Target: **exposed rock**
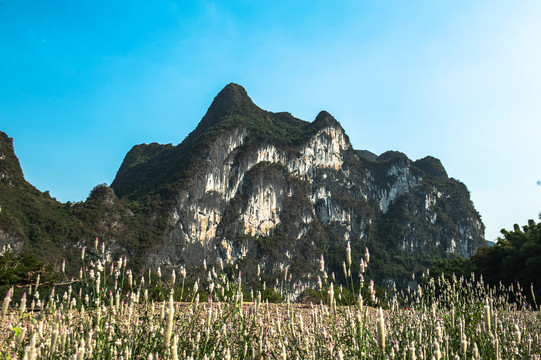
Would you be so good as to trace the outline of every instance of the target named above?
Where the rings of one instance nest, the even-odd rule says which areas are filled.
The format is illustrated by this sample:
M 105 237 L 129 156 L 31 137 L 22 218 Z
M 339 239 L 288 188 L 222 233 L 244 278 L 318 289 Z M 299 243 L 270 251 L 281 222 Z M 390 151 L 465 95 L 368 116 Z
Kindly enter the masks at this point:
M 406 256 L 421 254 L 439 256 L 470 256 L 477 247 L 484 244 L 484 228 L 463 184 L 449 178 L 439 160 L 429 157 L 413 162 L 404 153 L 389 151 L 379 156 L 353 150 L 343 128 L 331 115 L 323 111 L 310 123 L 295 119 L 286 113 L 269 113 L 254 105 L 242 87 L 230 83 L 216 98 L 196 130 L 179 146 L 166 149 L 155 145 L 138 145 L 129 153 L 112 185 L 116 193 L 136 199 L 143 194 L 154 194 L 155 188 L 142 193 L 121 187 L 129 176 L 133 182 L 138 171 L 143 168 L 153 169 L 157 158 L 166 159 L 169 151 L 170 158 L 165 166 L 172 175 L 156 184 L 158 188 L 167 183 L 174 199 L 167 214 L 171 228 L 164 236 L 164 242 L 152 257 L 153 264 L 199 266 L 205 258 L 209 262 L 243 263 L 248 267 L 259 261 L 269 276 L 289 267 L 296 276 L 306 277 L 320 254 L 338 251 L 349 241 L 358 248 L 367 245 L 386 249 L 391 254 Z M 290 126 L 293 133 L 276 136 L 281 126 Z M 134 150 L 145 155 L 133 160 Z
M 8 232 L 0 228 L 0 256 L 8 252 L 19 253 L 22 249 L 23 241 L 20 235 Z
M 190 277 L 207 276 L 202 271 L 203 259 L 212 267 L 224 262 L 228 266 L 239 266 L 249 279 L 260 265 L 263 279 L 271 280 L 288 272 L 299 285 L 306 286 L 314 283 L 320 255 L 324 255 L 331 271 L 340 277 L 347 241 L 351 243 L 354 273 L 358 273 L 360 260 L 367 245 L 373 254 L 369 268 L 370 276 L 389 284 L 398 282 L 407 287 L 411 273 L 429 265 L 434 259 L 457 256 L 471 256 L 478 246 L 485 244 L 483 224 L 471 201 L 465 185 L 449 177 L 439 160 L 429 156 L 413 162 L 404 153 L 389 151 L 377 156 L 371 152 L 354 150 L 343 128 L 329 113 L 322 111 L 312 123 L 297 119 L 288 113 L 273 113 L 261 109 L 254 104 L 240 85 L 229 84 L 218 94 L 197 128 L 179 145 L 142 144 L 134 146 L 127 154 L 110 188 L 104 184 L 95 187 L 85 203 L 61 204 L 25 181 L 10 138 L 0 132 L 0 205 L 4 210 L 0 214 L 0 252 L 4 247 L 19 249 L 26 245 L 46 255 L 73 254 L 74 249 L 93 242 L 96 236 L 105 243 L 109 256 L 128 255 L 132 264 L 143 270 L 149 266 L 188 267 Z

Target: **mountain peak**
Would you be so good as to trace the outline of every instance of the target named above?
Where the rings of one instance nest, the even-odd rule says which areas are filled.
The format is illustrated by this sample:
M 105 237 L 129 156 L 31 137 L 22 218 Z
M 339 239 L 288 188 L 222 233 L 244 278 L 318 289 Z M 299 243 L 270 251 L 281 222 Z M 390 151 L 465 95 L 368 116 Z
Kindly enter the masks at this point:
M 341 126 L 339 123 L 331 114 L 324 110 L 320 111 L 313 123 L 316 125 L 323 127 L 337 127 L 337 126 L 341 128 Z
M 240 105 L 241 103 L 248 102 L 253 104 L 246 91 L 241 85 L 234 83 L 228 83 L 218 94 L 214 99 L 213 106 L 218 100 L 218 105 Z
M 223 88 L 214 99 L 207 112 L 197 127 L 201 129 L 208 129 L 214 125 L 227 115 L 237 114 L 250 115 L 263 111 L 253 103 L 246 91 L 242 86 L 234 83 L 230 83 Z
M 431 156 L 427 156 L 414 162 L 414 165 L 424 171 L 431 176 L 435 177 L 448 178 L 447 173 L 440 160 Z

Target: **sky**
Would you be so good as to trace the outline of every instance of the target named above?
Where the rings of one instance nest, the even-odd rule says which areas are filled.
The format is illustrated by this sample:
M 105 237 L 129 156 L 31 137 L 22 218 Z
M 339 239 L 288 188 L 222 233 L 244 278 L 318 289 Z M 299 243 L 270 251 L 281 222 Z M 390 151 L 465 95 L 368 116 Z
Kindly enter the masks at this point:
M 61 201 L 83 201 L 95 185 L 112 182 L 125 155 L 134 144 L 155 142 L 178 144 L 195 128 L 217 93 L 231 81 L 242 85 L 256 104 L 269 111 L 287 111 L 304 120 L 312 121 L 321 110 L 328 110 L 343 126 L 355 149 L 364 149 L 379 154 L 389 150 L 401 151 L 414 160 L 430 155 L 440 159 L 450 176 L 465 183 L 486 227 L 486 239 L 495 240 L 501 231 L 537 218 L 541 210 L 541 45 L 541 2 L 534 0 L 424 0 L 414 0 L 176 1 L 60 1 L 0 0 L 0 130 L 11 136 L 26 179 L 39 189 Z

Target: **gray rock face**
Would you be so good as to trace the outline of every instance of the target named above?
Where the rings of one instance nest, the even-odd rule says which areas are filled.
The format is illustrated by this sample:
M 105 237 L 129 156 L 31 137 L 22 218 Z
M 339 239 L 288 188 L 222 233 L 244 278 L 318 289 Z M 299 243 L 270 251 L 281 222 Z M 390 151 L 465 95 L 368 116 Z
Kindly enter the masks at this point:
M 127 156 L 112 186 L 120 197 L 136 199 L 158 193 L 167 185 L 168 205 L 165 212 L 169 226 L 163 237 L 163 243 L 157 245 L 148 258 L 151 265 L 199 267 L 204 259 L 209 263 L 241 264 L 252 271 L 258 263 L 266 275 L 273 276 L 287 269 L 297 277 L 309 279 L 315 271 L 320 254 L 338 257 L 349 241 L 359 257 L 365 245 L 399 257 L 426 255 L 440 257 L 471 256 L 477 247 L 485 244 L 484 227 L 470 200 L 468 191 L 462 183 L 448 177 L 439 160 L 429 157 L 414 162 L 399 152 L 388 152 L 378 156 L 367 151 L 353 150 L 343 128 L 330 114 L 323 112 L 310 124 L 287 115 L 265 112 L 254 105 L 240 86 L 231 83 L 218 96 L 199 126 L 183 143 L 175 147 L 155 144 L 136 146 Z M 265 131 L 266 127 L 274 126 L 280 129 L 283 124 L 299 130 L 296 139 L 289 142 Z M 145 188 L 138 180 L 142 175 L 141 182 L 153 182 L 154 186 Z M 385 276 L 399 276 L 393 273 Z
M 18 253 L 22 250 L 23 242 L 21 238 L 18 234 L 10 233 L 0 228 L 0 256 L 4 255 L 5 253 L 10 252 Z

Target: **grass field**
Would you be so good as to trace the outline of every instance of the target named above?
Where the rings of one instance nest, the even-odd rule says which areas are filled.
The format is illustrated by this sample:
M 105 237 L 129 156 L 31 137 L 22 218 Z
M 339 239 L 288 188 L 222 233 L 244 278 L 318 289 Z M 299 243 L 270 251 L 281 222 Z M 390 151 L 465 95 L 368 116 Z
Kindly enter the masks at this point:
M 34 284 L 20 300 L 12 300 L 9 293 L 3 301 L 0 338 L 0 358 L 7 359 L 323 359 L 541 359 L 541 315 L 536 304 L 527 303 L 524 290 L 517 284 L 511 287 L 490 288 L 474 275 L 468 279 L 423 277 L 418 288 L 403 292 L 389 292 L 384 299 L 375 299 L 372 281 L 364 285 L 368 298 L 360 296 L 358 290 L 349 305 L 343 305 L 346 294 L 345 287 L 327 281 L 323 258 L 315 291 L 319 297 L 310 304 L 281 303 L 271 304 L 261 300 L 261 293 L 255 290 L 253 301 L 244 302 L 240 275 L 228 276 L 219 269 L 208 269 L 208 278 L 189 287 L 185 286 L 186 273 L 182 271 L 177 279 L 168 276 L 167 301 L 152 301 L 149 295 L 156 286 L 151 277 L 134 280 L 124 260 L 111 262 L 98 257 L 81 270 L 80 279 L 69 280 L 42 294 L 43 284 Z M 359 279 L 349 275 L 349 297 L 358 287 Z M 189 298 L 190 302 L 174 302 L 180 293 L 180 298 Z M 368 266 L 368 252 L 362 267 Z M 365 306 L 379 302 L 381 307 Z M 199 302 L 203 295 L 207 301 Z M 349 273 L 349 263 L 344 270 Z

